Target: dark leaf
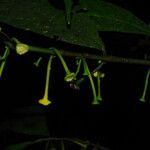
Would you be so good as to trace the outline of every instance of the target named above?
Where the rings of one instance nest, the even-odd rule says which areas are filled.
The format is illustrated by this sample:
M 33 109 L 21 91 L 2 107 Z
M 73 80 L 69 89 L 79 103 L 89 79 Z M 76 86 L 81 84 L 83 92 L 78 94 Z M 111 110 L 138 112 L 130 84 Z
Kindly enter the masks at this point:
M 31 135 L 36 135 L 49 136 L 49 133 L 47 128 L 46 119 L 44 116 L 29 116 L 25 117 L 21 116 L 22 117 L 11 118 L 13 119 L 7 119 L 7 120 L 2 122 L 1 124 L 0 122 L 0 131 L 9 130 L 19 133 L 21 133 Z
M 64 0 L 65 5 L 65 9 L 66 13 L 67 24 L 70 25 L 71 21 L 71 15 L 73 2 L 72 0 Z
M 95 21 L 97 28 L 100 31 L 108 31 L 123 32 L 141 34 L 150 35 L 150 29 L 148 25 L 131 13 L 131 12 L 120 7 L 105 1 L 101 0 L 80 0 L 81 6 L 84 5 L 85 7 L 85 1 L 86 3 L 86 9 L 88 9 L 88 12 L 86 12 L 90 17 L 91 19 Z
M 28 147 L 28 146 L 32 144 L 32 142 L 23 142 L 25 143 L 21 143 L 9 146 L 4 149 L 5 150 L 23 150 Z
M 103 43 L 99 37 L 95 24 L 86 14 L 75 14 L 72 19 L 72 24 L 71 28 L 67 28 L 66 23 L 64 12 L 61 10 L 56 9 L 46 0 L 39 1 L 35 0 L 24 0 L 26 1 L 18 0 L 1 0 L 0 3 L 0 22 L 3 23 L 10 25 L 13 27 L 16 27 L 20 29 L 34 32 L 52 39 L 52 38 L 57 37 L 58 37 L 60 41 L 62 41 L 73 44 L 92 48 L 101 49 L 103 46 L 104 48 Z M 68 14 L 70 12 L 70 8 L 68 8 Z

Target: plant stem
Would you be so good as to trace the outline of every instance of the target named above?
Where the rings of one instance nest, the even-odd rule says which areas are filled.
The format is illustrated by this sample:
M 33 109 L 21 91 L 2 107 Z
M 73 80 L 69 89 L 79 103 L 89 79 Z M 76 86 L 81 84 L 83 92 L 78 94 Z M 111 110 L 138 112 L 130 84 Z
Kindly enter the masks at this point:
M 146 77 L 145 82 L 144 88 L 142 96 L 139 100 L 143 102 L 145 102 L 145 98 L 148 85 L 148 82 L 150 74 L 150 69 L 148 69 Z
M 61 150 L 65 150 L 64 140 L 61 140 Z
M 50 56 L 47 67 L 46 80 L 45 84 L 45 88 L 44 97 L 42 98 L 47 99 L 48 99 L 48 96 L 49 84 L 50 75 L 51 65 L 53 57 L 54 56 Z
M 150 61 L 146 60 L 137 59 L 127 58 L 115 56 L 110 55 L 104 56 L 96 55 L 89 53 L 80 53 L 63 50 L 60 50 L 61 55 L 71 57 L 77 57 L 91 59 L 96 60 L 100 60 L 105 62 L 118 63 L 130 64 L 150 66 Z M 52 50 L 55 48 L 45 48 L 39 47 L 28 45 L 29 46 L 29 50 L 30 52 L 34 52 L 46 54 L 50 54 L 55 55 L 54 51 Z M 6 41 L 5 44 L 12 49 L 15 49 L 15 47 L 13 43 L 9 41 Z
M 0 77 L 1 77 L 6 63 L 5 57 L 6 58 L 9 53 L 9 49 L 6 45 L 6 47 L 3 57 L 2 55 L 2 59 L 4 59 L 4 60 L 5 61 L 1 62 L 0 71 Z
M 66 74 L 70 74 L 71 73 L 70 70 L 69 70 L 67 65 L 65 61 L 60 53 L 57 49 L 54 49 L 55 52 L 59 58 L 63 66 L 66 73 Z
M 63 66 L 66 73 L 66 75 L 64 79 L 66 82 L 71 82 L 75 80 L 76 80 L 76 74 L 74 72 L 70 72 L 70 71 L 67 65 L 60 52 L 56 49 L 54 49 L 55 52 L 59 58 Z
M 49 105 L 50 103 L 51 105 L 51 102 L 48 98 L 48 93 L 49 85 L 50 73 L 52 60 L 54 56 L 50 56 L 47 66 L 46 80 L 45 83 L 45 89 L 43 98 L 38 100 L 39 103 L 45 106 Z
M 85 141 L 75 138 L 57 138 L 49 137 L 51 138 L 47 137 L 49 138 L 43 138 L 35 140 L 36 141 L 29 142 L 29 145 L 43 142 L 48 141 L 63 141 L 61 140 L 68 142 L 76 144 L 82 148 L 86 149 L 89 145 L 98 149 L 105 150 L 110 150 L 107 148 L 103 147 L 103 146 L 92 143 L 89 141 Z
M 78 65 L 77 68 L 76 73 L 75 71 L 75 75 L 76 77 L 79 72 L 81 67 L 81 65 L 82 59 L 80 59 L 77 65 Z
M 37 61 L 33 63 L 36 67 L 38 67 L 42 59 L 42 57 L 39 57 Z
M 98 104 L 99 102 L 97 100 L 96 91 L 93 79 L 88 67 L 87 63 L 85 59 L 83 59 L 83 62 L 85 73 L 86 74 L 88 75 L 90 81 L 93 94 L 93 96 L 94 100 L 93 100 L 92 104 Z
M 100 75 L 98 75 L 97 80 L 97 86 L 98 90 L 97 93 L 98 91 L 97 98 L 99 101 L 102 101 L 101 92 L 101 88 L 100 90 L 101 85 L 99 84 L 101 84 L 100 79 Z M 98 74 L 99 74 L 99 73 L 98 72 Z

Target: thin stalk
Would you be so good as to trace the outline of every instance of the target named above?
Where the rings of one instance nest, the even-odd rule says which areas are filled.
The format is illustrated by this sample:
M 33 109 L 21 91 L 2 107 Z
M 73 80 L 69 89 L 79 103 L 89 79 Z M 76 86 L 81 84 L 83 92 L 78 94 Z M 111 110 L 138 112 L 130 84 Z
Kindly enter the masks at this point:
M 45 83 L 45 89 L 43 98 L 39 100 L 39 103 L 45 105 L 45 106 L 50 104 L 51 102 L 52 101 L 48 100 L 48 97 L 49 85 L 50 73 L 52 60 L 54 56 L 50 56 L 47 66 L 46 80 Z
M 100 79 L 100 75 L 98 75 L 97 80 L 97 87 L 98 89 L 97 93 L 98 91 L 97 95 L 97 99 L 101 101 L 102 101 L 101 92 L 101 84 L 100 86 L 101 82 Z
M 145 82 L 144 88 L 142 96 L 139 100 L 142 102 L 145 102 L 146 93 L 148 85 L 148 82 L 150 74 L 150 69 L 148 69 L 146 77 Z
M 33 63 L 36 67 L 38 67 L 42 59 L 42 57 L 39 57 L 37 61 Z
M 63 66 L 66 73 L 66 75 L 64 79 L 66 82 L 71 82 L 75 80 L 76 80 L 76 74 L 74 72 L 70 72 L 70 71 L 67 65 L 60 52 L 56 49 L 54 49 L 55 52 L 59 58 Z
M 50 56 L 47 67 L 46 81 L 45 84 L 46 82 L 45 86 L 45 90 L 44 97 L 46 99 L 48 99 L 49 83 L 50 77 L 50 75 L 51 65 L 53 57 L 51 56 Z
M 93 79 L 88 67 L 88 66 L 85 59 L 83 59 L 83 62 L 85 74 L 87 74 L 89 78 L 92 90 L 93 94 L 93 96 L 94 100 L 93 100 L 92 104 L 99 104 L 99 102 L 97 100 L 96 91 Z
M 45 150 L 48 150 L 49 149 L 49 145 L 50 141 L 49 139 L 46 143 L 45 148 Z
M 77 65 L 78 65 L 77 69 L 75 73 L 75 76 L 77 76 L 80 71 L 82 59 L 80 59 Z
M 60 53 L 57 49 L 54 49 L 55 52 L 59 58 L 63 66 L 66 73 L 66 74 L 70 74 L 71 73 L 70 70 L 69 70 L 67 65 L 65 61 Z
M 61 150 L 65 150 L 65 147 L 64 140 L 61 140 Z
M 97 71 L 93 73 L 93 76 L 97 78 L 97 89 L 98 87 L 97 95 L 97 99 L 101 101 L 102 100 L 101 93 L 101 78 L 104 78 L 105 74 L 99 71 Z
M 2 59 L 3 59 L 5 60 L 1 62 L 0 71 L 0 77 L 1 77 L 5 66 L 6 62 L 5 58 L 8 56 L 9 52 L 9 48 L 7 46 L 4 53 L 3 57 L 2 55 Z

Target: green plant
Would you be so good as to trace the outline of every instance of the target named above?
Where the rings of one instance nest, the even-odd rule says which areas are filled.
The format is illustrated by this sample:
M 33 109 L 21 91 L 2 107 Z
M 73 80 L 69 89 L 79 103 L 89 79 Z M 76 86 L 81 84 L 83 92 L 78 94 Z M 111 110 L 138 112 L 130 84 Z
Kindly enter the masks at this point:
M 48 98 L 48 93 L 49 89 L 48 91 L 49 87 L 49 81 L 51 68 L 51 64 L 52 62 L 53 56 L 50 56 L 47 67 L 46 81 L 45 86 L 45 90 L 43 98 L 39 100 L 39 103 L 46 106 L 50 104 L 51 102 Z
M 8 56 L 12 54 L 14 49 L 18 55 L 30 54 L 30 52 L 41 55 L 35 65 L 39 67 L 39 62 L 44 59 L 41 59 L 43 55 L 50 55 L 48 62 L 44 97 L 37 102 L 45 106 L 50 104 L 53 105 L 53 102 L 48 99 L 48 91 L 51 66 L 53 56 L 58 56 L 66 73 L 64 79 L 68 83 L 75 89 L 80 89 L 80 85 L 84 84 L 84 80 L 88 78 L 91 86 L 93 97 L 92 104 L 99 104 L 102 102 L 101 83 L 101 78 L 103 78 L 105 73 L 101 70 L 103 66 L 107 65 L 107 62 L 118 63 L 138 64 L 150 67 L 150 61 L 143 58 L 143 60 L 140 59 L 128 58 L 107 55 L 107 51 L 105 48 L 105 42 L 98 33 L 102 31 L 107 31 L 120 32 L 134 34 L 140 34 L 149 37 L 150 35 L 150 27 L 145 23 L 130 12 L 106 1 L 100 0 L 79 0 L 79 4 L 75 4 L 73 0 L 64 0 L 65 9 L 61 10 L 57 9 L 46 0 L 42 0 L 38 3 L 34 0 L 28 0 L 24 1 L 18 0 L 19 5 L 17 5 L 15 1 L 7 1 L 4 3 L 0 1 L 0 15 L 0 26 L 0 36 L 0 41 L 5 52 L 0 52 L 1 56 L 0 57 L 0 76 L 2 79 L 2 74 L 5 68 L 4 68 L 7 63 Z M 15 38 L 8 37 L 9 33 L 5 32 L 5 26 L 9 25 L 14 28 L 20 29 L 27 32 L 32 32 L 45 37 L 49 40 L 57 38 L 59 40 L 68 44 L 73 44 L 74 46 L 78 46 L 79 50 L 78 52 L 61 48 L 57 48 L 57 44 L 48 48 L 38 46 L 19 41 L 24 41 L 24 39 L 18 38 L 17 35 L 13 35 Z M 79 145 L 85 150 L 87 147 L 87 143 L 82 143 L 75 139 L 65 139 L 44 138 L 30 142 L 26 142 L 8 147 L 8 150 L 18 149 L 19 150 L 23 149 L 27 146 L 43 142 L 47 143 L 54 140 L 61 141 L 70 141 Z M 73 57 L 74 61 L 78 60 L 77 69 L 74 73 L 70 71 L 63 57 Z M 148 81 L 150 72 L 149 69 L 146 78 L 144 91 L 140 101 L 145 102 L 146 91 L 148 86 Z M 102 61 L 92 70 L 88 64 L 89 59 L 95 63 Z M 92 52 L 82 52 L 81 47 L 85 47 Z M 81 66 L 83 63 L 83 75 L 77 76 L 82 73 Z M 8 14 L 7 10 L 12 10 L 12 12 Z M 42 127 L 38 126 L 38 131 Z M 62 149 L 65 149 L 62 143 Z M 13 10 L 10 8 L 14 6 Z

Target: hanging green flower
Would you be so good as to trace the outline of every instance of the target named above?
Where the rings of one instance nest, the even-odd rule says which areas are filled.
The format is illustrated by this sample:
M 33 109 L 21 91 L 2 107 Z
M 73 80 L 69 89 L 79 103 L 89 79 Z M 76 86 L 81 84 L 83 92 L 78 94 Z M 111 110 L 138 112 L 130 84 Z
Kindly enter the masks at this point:
M 51 102 L 48 98 L 48 94 L 49 84 L 50 74 L 51 68 L 52 60 L 54 56 L 50 56 L 47 66 L 47 72 L 46 77 L 45 90 L 43 98 L 38 101 L 39 103 L 45 106 L 49 105 L 50 103 L 51 105 Z
M 142 102 L 145 102 L 146 93 L 148 85 L 148 82 L 150 74 L 150 69 L 148 69 L 146 77 L 145 82 L 144 88 L 142 96 L 139 100 Z
M 61 51 L 59 51 L 56 49 L 54 49 L 54 50 L 56 54 L 59 58 L 63 66 L 66 73 L 65 77 L 64 78 L 65 81 L 67 82 L 71 82 L 75 80 L 76 80 L 76 73 L 72 72 L 71 73 L 65 61 L 60 52 Z
M 94 82 L 90 71 L 86 61 L 87 60 L 83 59 L 84 73 L 84 75 L 87 75 L 90 81 L 91 86 L 93 94 L 93 99 L 92 104 L 99 104 L 99 100 L 96 94 L 96 91 Z
M 104 78 L 105 74 L 99 71 L 97 71 L 93 73 L 93 76 L 97 78 L 97 90 L 98 88 L 97 93 L 97 99 L 100 101 L 102 101 L 101 90 L 101 78 Z

